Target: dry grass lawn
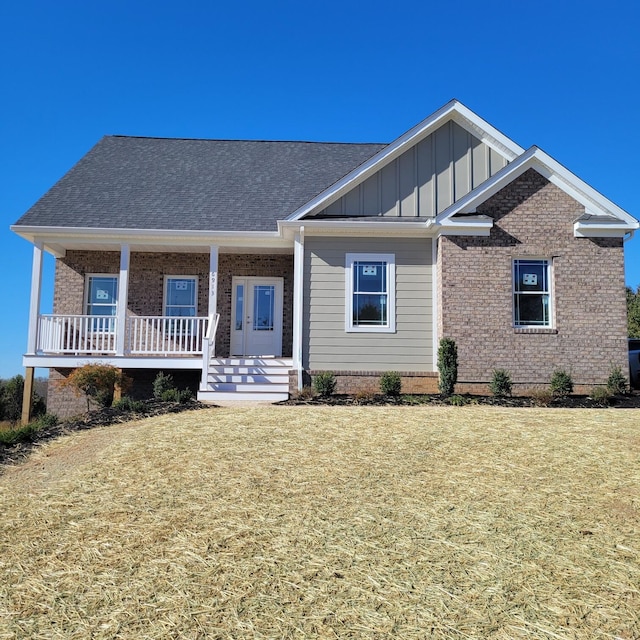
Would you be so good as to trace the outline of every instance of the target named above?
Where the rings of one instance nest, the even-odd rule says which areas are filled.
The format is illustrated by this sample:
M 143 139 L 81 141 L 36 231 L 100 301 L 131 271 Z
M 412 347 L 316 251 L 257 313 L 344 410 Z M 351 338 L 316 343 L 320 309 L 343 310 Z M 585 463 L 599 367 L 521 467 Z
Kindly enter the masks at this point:
M 640 639 L 640 414 L 635 410 L 513 410 L 485 407 L 261 407 L 196 411 L 77 433 L 40 447 L 24 464 L 6 468 L 0 478 L 0 638 L 144 639 L 185 638 L 351 638 Z

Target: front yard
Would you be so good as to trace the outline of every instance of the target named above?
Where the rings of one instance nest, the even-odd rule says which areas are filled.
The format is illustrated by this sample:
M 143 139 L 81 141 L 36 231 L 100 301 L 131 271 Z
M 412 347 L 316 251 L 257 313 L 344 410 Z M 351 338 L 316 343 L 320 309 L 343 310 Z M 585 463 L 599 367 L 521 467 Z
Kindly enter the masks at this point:
M 40 446 L 23 464 L 6 467 L 0 478 L 0 638 L 426 638 L 640 638 L 640 431 L 638 410 L 510 409 L 482 406 L 454 407 L 272 407 L 213 409 L 168 415 L 76 433 Z

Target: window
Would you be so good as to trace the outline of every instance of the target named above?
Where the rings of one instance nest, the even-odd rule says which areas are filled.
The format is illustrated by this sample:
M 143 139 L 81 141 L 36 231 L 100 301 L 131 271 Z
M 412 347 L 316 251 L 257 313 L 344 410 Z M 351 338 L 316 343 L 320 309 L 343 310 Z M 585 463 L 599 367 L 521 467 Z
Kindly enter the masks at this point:
M 174 317 L 195 317 L 197 314 L 197 277 L 193 276 L 165 276 L 165 283 L 164 308 L 164 315 Z
M 395 332 L 395 256 L 391 254 L 346 254 L 346 332 Z
M 550 327 L 552 323 L 551 316 L 550 261 L 546 260 L 532 260 L 518 259 L 513 262 L 513 277 L 514 287 L 513 291 L 514 309 L 514 327 Z
M 117 301 L 118 277 L 114 275 L 102 274 L 89 274 L 86 279 L 85 298 L 86 301 L 85 308 L 86 315 L 95 316 L 107 316 L 107 319 L 101 318 L 96 318 L 91 321 L 91 330 L 101 332 L 110 332 L 115 330 L 115 317 L 117 313 Z

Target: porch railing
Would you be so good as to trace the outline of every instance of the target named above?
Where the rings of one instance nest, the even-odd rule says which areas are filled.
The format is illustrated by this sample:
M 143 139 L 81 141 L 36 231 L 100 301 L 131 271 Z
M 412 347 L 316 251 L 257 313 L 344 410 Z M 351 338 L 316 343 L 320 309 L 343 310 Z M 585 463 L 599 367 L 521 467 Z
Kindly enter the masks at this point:
M 38 350 L 46 353 L 70 354 L 83 353 L 116 354 L 116 318 L 112 316 L 64 315 L 41 315 L 39 321 L 38 344 Z
M 201 354 L 203 338 L 206 332 L 207 317 L 138 316 L 129 318 L 129 352 L 136 355 L 145 354 Z
M 37 350 L 42 353 L 63 354 L 114 355 L 116 351 L 117 318 L 112 316 L 68 315 L 46 314 L 39 317 Z M 126 353 L 133 355 L 202 355 L 203 339 L 207 331 L 208 317 L 137 316 L 127 318 L 126 331 L 128 338 Z

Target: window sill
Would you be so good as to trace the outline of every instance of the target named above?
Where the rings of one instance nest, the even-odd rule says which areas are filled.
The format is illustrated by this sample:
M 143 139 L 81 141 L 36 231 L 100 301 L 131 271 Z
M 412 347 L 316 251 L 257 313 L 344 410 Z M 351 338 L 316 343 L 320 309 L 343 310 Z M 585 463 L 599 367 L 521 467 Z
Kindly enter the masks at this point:
M 514 334 L 557 334 L 559 330 L 549 327 L 527 327 L 529 328 L 521 327 L 514 327 Z

